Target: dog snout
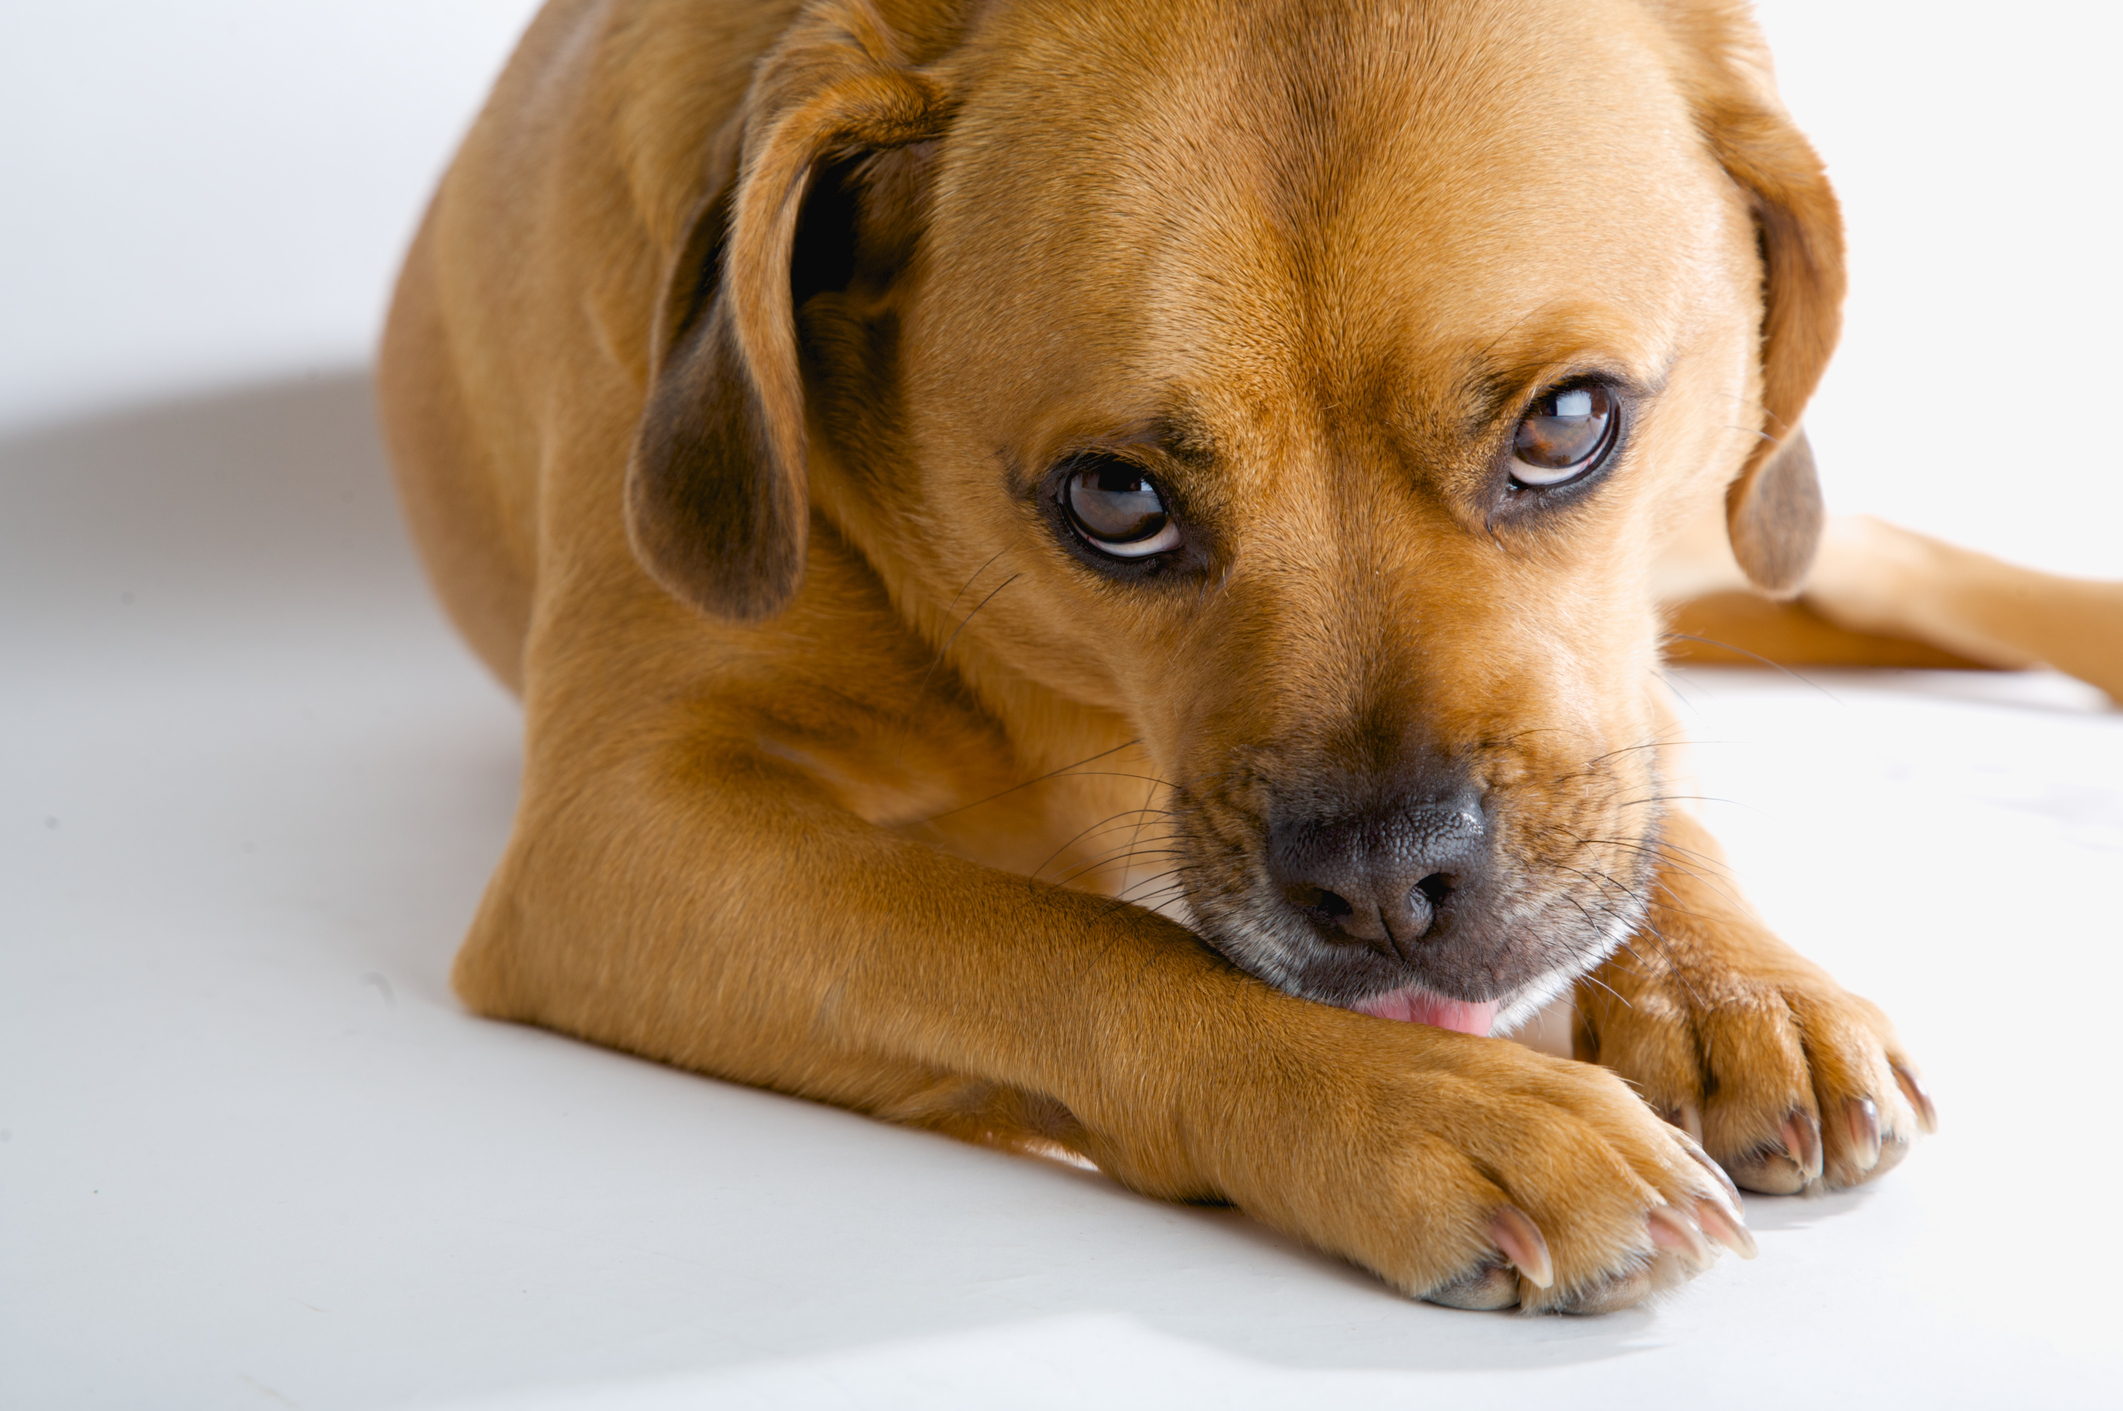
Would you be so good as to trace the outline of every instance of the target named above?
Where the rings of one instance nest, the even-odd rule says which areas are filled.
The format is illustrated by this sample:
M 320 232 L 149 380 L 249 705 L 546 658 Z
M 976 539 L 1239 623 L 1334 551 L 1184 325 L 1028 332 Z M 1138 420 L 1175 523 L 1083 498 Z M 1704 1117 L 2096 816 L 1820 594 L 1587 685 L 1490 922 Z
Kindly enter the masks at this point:
M 1418 946 L 1437 941 L 1449 930 L 1454 898 L 1474 888 L 1487 868 L 1490 841 L 1478 795 L 1468 789 L 1441 796 L 1396 799 L 1381 806 L 1339 815 L 1279 817 L 1270 824 L 1267 852 L 1269 873 L 1285 900 L 1318 927 L 1327 940 L 1363 945 L 1411 961 Z

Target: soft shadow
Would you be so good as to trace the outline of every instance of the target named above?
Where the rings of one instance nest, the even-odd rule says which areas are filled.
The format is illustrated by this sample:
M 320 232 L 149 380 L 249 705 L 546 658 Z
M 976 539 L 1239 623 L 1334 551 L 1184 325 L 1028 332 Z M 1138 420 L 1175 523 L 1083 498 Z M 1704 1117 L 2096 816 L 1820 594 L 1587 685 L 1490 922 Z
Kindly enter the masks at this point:
M 1756 1231 L 1785 1231 L 1805 1229 L 1825 1221 L 1855 1212 L 1873 1199 L 1879 1188 L 1875 1183 L 1818 1195 L 1776 1196 L 1748 1193 L 1744 1199 L 1747 1224 Z
M 1039 1194 L 1057 1184 L 1111 1207 L 1115 1247 L 1096 1260 L 1108 1277 L 1085 1280 L 1082 1267 L 1058 1279 L 1040 1303 L 1041 1316 L 1126 1314 L 1162 1334 L 1270 1366 L 1347 1371 L 1483 1371 L 1560 1367 L 1635 1355 L 1658 1347 L 1658 1304 L 1593 1317 L 1541 1316 L 1450 1309 L 1404 1297 L 1368 1271 L 1257 1221 L 1236 1207 L 1176 1204 L 1132 1191 L 1093 1169 L 966 1146 L 943 1135 L 894 1128 L 877 1139 L 931 1143 L 939 1165 L 992 1164 L 992 1176 L 1021 1188 L 1027 1209 L 1053 1210 Z M 1121 1233 L 1139 1223 L 1176 1220 L 1195 1227 L 1216 1244 L 1249 1251 L 1228 1265 L 1247 1287 L 1263 1292 L 1288 1284 L 1296 1295 L 1291 1304 L 1248 1298 L 1175 1270 L 1169 1279 L 1142 1268 Z M 969 1271 L 960 1296 L 940 1298 L 928 1311 L 923 1335 L 964 1333 L 995 1325 L 984 1290 L 989 1274 Z M 865 1320 L 857 1295 L 844 1317 L 820 1317 L 811 1351 L 823 1354 L 862 1344 L 830 1335 L 833 1328 L 861 1326 Z M 855 1240 L 839 1247 L 845 1275 L 861 1268 L 870 1253 Z M 891 1271 L 880 1267 L 844 1280 L 855 1291 L 889 1283 Z M 819 1310 L 831 1306 L 839 1295 L 815 1290 L 809 1299 Z M 1027 1230 L 1028 1244 L 1042 1236 Z
M 514 814 L 520 759 L 518 718 L 436 606 L 407 537 L 378 430 L 369 373 L 357 367 L 103 410 L 0 434 L 0 671 L 5 683 L 86 725 L 60 746 L 81 756 L 75 779 L 94 778 L 97 758 L 127 734 L 167 735 L 177 754 L 225 747 L 219 724 L 240 717 L 252 733 L 237 746 L 254 764 L 188 782 L 203 798 L 250 815 L 250 827 L 306 839 L 306 866 L 333 868 L 339 904 L 390 924 L 304 933 L 363 948 L 346 958 L 354 974 L 381 974 L 401 1000 L 415 995 L 455 1010 L 434 957 L 449 955 Z M 150 855 L 168 844 L 153 836 L 137 845 Z
M 244 617 L 408 609 L 433 615 L 403 528 L 377 433 L 368 374 L 350 369 L 105 413 L 15 432 L 0 440 L 0 614 L 20 625 L 45 627 L 132 610 L 135 616 L 166 609 Z

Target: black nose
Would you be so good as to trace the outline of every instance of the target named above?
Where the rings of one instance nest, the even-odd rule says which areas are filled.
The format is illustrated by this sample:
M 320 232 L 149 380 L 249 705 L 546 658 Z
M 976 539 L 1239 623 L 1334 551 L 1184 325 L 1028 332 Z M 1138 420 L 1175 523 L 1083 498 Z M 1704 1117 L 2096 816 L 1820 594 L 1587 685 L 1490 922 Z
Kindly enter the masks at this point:
M 1440 798 L 1404 800 L 1335 817 L 1278 819 L 1270 825 L 1267 863 L 1272 879 L 1289 903 L 1318 923 L 1331 938 L 1358 942 L 1411 959 L 1408 948 L 1441 932 L 1449 898 L 1474 886 L 1486 865 L 1489 846 L 1479 800 L 1471 790 Z

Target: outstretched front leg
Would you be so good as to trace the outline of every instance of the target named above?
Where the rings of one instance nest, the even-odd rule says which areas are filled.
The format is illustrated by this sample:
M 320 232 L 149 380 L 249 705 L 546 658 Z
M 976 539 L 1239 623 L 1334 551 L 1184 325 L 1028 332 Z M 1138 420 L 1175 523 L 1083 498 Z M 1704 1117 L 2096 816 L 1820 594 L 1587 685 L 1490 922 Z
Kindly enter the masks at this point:
M 1624 948 L 1577 987 L 1576 1053 L 1619 1073 L 1666 1119 L 1697 1137 L 1743 1188 L 1780 1195 L 1855 1185 L 1889 1170 L 1904 1157 L 1917 1132 L 1934 1130 L 1935 1110 L 1914 1066 L 1879 1007 L 1849 992 L 1775 936 L 1736 891 L 1715 839 L 1693 818 L 1674 816 L 1663 827 L 1662 860 L 1647 921 Z
M 698 626 L 649 598 L 629 618 L 632 630 L 533 654 L 530 751 L 518 827 L 454 972 L 459 991 L 478 1012 L 542 1024 L 655 1059 L 1007 1147 L 1074 1150 L 1134 1189 L 1169 1198 L 1228 1201 L 1304 1240 L 1366 1266 L 1404 1292 L 1454 1306 L 1590 1312 L 1627 1305 L 1702 1270 L 1720 1243 L 1745 1253 L 1752 1245 L 1714 1167 L 1611 1074 L 1494 1040 L 1373 1017 L 1287 995 L 1242 972 L 1167 917 L 974 862 L 865 815 L 909 763 L 927 780 L 951 776 L 937 756 L 971 752 L 948 702 L 890 715 L 883 704 L 919 701 L 921 659 L 883 632 L 849 633 L 858 646 L 806 659 L 799 648 L 862 601 L 821 556 L 773 651 L 728 629 L 710 652 Z M 843 678 L 865 683 L 861 701 L 834 689 Z

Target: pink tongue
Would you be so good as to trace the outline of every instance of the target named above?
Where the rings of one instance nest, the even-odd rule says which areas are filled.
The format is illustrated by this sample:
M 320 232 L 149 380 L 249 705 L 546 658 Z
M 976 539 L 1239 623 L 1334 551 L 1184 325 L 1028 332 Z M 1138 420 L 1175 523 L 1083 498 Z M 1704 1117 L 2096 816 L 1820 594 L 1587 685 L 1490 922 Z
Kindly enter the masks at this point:
M 1488 1036 L 1499 1006 L 1497 1002 L 1467 1002 L 1440 997 L 1417 986 L 1358 1002 L 1351 1009 L 1385 1019 L 1424 1024 L 1477 1036 Z

